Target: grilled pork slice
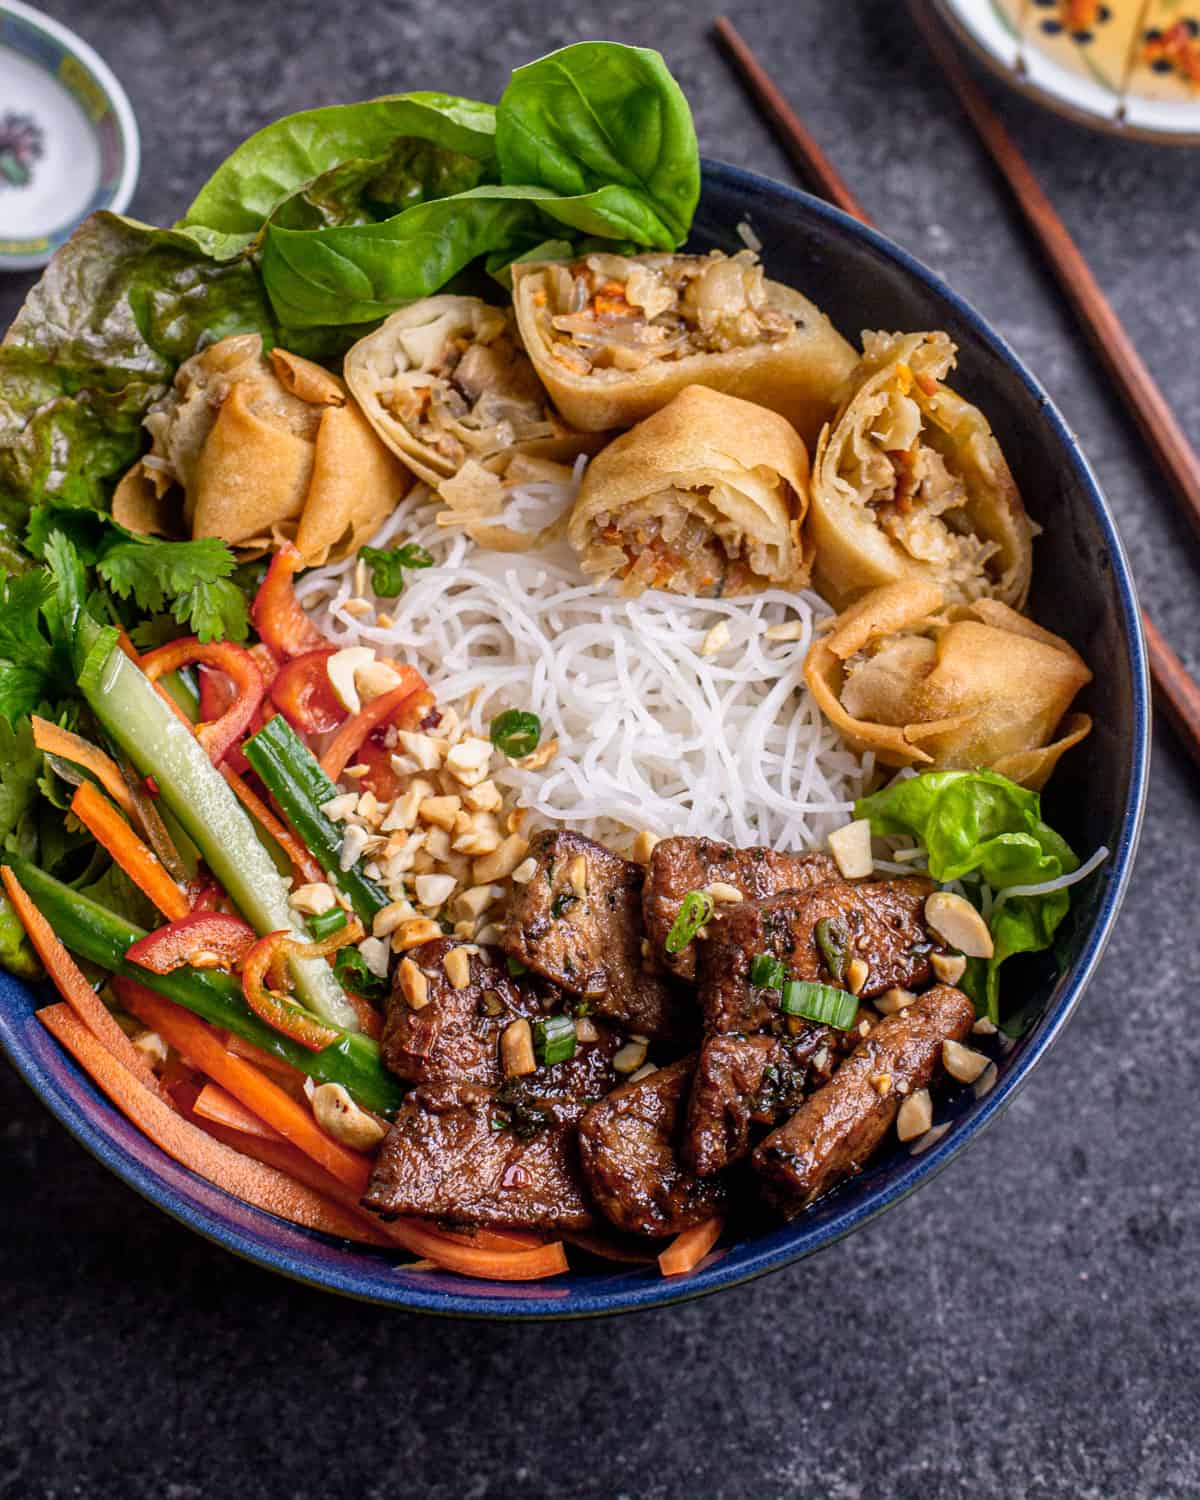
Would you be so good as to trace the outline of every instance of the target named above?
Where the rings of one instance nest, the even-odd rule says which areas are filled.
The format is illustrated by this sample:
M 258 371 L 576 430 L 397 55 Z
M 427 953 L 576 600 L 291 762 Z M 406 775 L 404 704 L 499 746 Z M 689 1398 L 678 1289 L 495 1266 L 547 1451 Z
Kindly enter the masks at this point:
M 755 956 L 766 953 L 782 961 L 788 978 L 835 984 L 868 999 L 893 987 L 922 988 L 931 978 L 929 955 L 935 945 L 923 921 L 923 905 L 934 886 L 926 879 L 904 879 L 858 884 L 830 882 L 805 890 L 727 906 L 709 926 L 709 936 L 698 945 L 700 996 L 706 1027 L 712 1033 L 756 1032 L 779 1027 L 780 990 L 752 985 L 751 969 Z M 853 966 L 865 966 L 856 985 Z
M 523 1018 L 533 1021 L 563 1011 L 565 998 L 555 986 L 535 976 L 511 977 L 499 949 L 444 938 L 411 950 L 397 970 L 381 1043 L 382 1061 L 400 1077 L 419 1085 L 458 1081 L 497 1089 L 505 1082 L 500 1053 L 500 1039 L 510 1023 Z M 572 1059 L 539 1069 L 533 1076 L 542 1094 L 595 1098 L 607 1093 L 616 1080 L 610 1063 L 621 1039 L 602 1023 L 593 1023 L 587 1040 L 577 1039 Z
M 666 953 L 667 938 L 687 893 L 719 882 L 738 890 L 744 899 L 759 899 L 786 890 L 798 890 L 841 878 L 833 858 L 823 853 L 781 854 L 767 848 L 740 849 L 706 838 L 675 836 L 661 840 L 652 852 L 643 893 L 643 908 L 646 932 L 656 956 L 678 976 L 693 981 L 696 971 L 696 948 L 691 942 L 674 955 Z
M 751 1161 L 762 1177 L 764 1190 L 785 1216 L 790 1218 L 823 1193 L 862 1168 L 894 1122 L 905 1096 L 927 1085 L 939 1065 L 943 1042 L 963 1039 L 975 1021 L 975 1009 L 967 996 L 955 987 L 940 985 L 926 992 L 910 1007 L 877 1023 L 825 1086 L 812 1094 L 791 1119 L 761 1142 Z
M 726 1193 L 722 1178 L 702 1178 L 687 1168 L 678 1151 L 678 1139 L 695 1058 L 690 1057 L 620 1087 L 586 1112 L 579 1128 L 580 1153 L 586 1180 L 596 1203 L 612 1223 L 621 1231 L 650 1236 L 672 1235 L 707 1218 L 724 1206 Z
M 805 1022 L 794 1036 L 723 1034 L 706 1038 L 700 1052 L 689 1097 L 682 1151 L 685 1161 L 701 1176 L 717 1173 L 742 1158 L 750 1149 L 751 1125 L 772 1126 L 789 1117 L 800 1106 L 806 1092 L 827 1082 L 859 1036 L 817 1023 Z
M 640 867 L 587 838 L 571 831 L 547 831 L 536 837 L 529 852 L 538 866 L 532 878 L 514 892 L 509 908 L 503 941 L 506 952 L 545 978 L 588 1001 L 592 1010 L 632 1033 L 654 1038 L 674 1038 L 686 1031 L 686 1011 L 668 979 L 643 967 L 641 894 L 644 875 Z
M 579 1169 L 576 1125 L 584 1107 L 580 1101 L 549 1098 L 458 1083 L 432 1085 L 414 1090 L 404 1101 L 379 1152 L 363 1205 L 385 1216 L 412 1215 L 471 1225 L 558 1229 L 584 1229 L 594 1220 Z

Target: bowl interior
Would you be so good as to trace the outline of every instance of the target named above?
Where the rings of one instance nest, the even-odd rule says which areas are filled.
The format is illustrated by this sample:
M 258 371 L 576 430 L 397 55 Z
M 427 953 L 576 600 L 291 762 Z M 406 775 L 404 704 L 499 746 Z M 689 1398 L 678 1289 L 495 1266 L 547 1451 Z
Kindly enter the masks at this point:
M 429 1312 L 522 1318 L 604 1314 L 704 1294 L 787 1264 L 859 1227 L 932 1176 L 999 1112 L 1044 1052 L 1074 1007 L 1107 938 L 1131 865 L 1145 792 L 1148 725 L 1144 658 L 1129 570 L 1109 514 L 1074 440 L 1041 388 L 970 308 L 899 248 L 804 193 L 721 164 L 707 162 L 693 248 L 743 249 L 737 226 L 746 221 L 761 241 L 767 273 L 806 292 L 852 340 L 863 329 L 945 329 L 961 349 L 955 385 L 987 412 L 1033 516 L 1047 528 L 1037 543 L 1033 610 L 1040 622 L 1068 637 L 1098 672 L 1082 703 L 1097 725 L 1083 750 L 1067 757 L 1046 798 L 1047 816 L 1085 854 L 1105 843 L 1113 853 L 1101 871 L 1080 888 L 1055 953 L 1026 963 L 1020 981 L 1036 1019 L 1020 1040 L 995 1039 L 996 1078 L 988 1090 L 965 1090 L 942 1109 L 922 1152 L 901 1146 L 793 1222 L 718 1248 L 692 1276 L 667 1282 L 654 1267 L 579 1269 L 545 1284 L 487 1284 L 445 1273 L 405 1271 L 373 1251 L 347 1248 L 238 1203 L 165 1157 L 105 1101 L 32 1017 L 36 999 L 28 989 L 0 973 L 0 1044 L 48 1107 L 86 1147 L 134 1188 L 197 1231 L 273 1270 L 350 1295 Z

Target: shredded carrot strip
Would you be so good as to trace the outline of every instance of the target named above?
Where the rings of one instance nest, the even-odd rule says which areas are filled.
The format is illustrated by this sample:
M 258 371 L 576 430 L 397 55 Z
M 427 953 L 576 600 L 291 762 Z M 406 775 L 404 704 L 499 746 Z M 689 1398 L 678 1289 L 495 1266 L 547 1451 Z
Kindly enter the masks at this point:
M 207 1083 L 200 1089 L 192 1106 L 194 1112 L 209 1121 L 226 1126 L 231 1129 L 273 1140 L 282 1141 L 282 1137 L 219 1085 Z
M 42 751 L 72 762 L 91 772 L 127 816 L 133 818 L 137 815 L 129 790 L 117 764 L 104 752 L 79 736 L 33 714 L 31 721 L 35 746 Z
M 111 855 L 117 864 L 170 921 L 180 920 L 191 912 L 188 896 L 174 881 L 158 857 L 133 831 L 117 809 L 100 794 L 90 782 L 84 782 L 75 790 L 70 809 Z
M 199 1070 L 224 1088 L 273 1129 L 361 1196 L 365 1192 L 369 1175 L 369 1160 L 328 1137 L 318 1126 L 310 1110 L 291 1097 L 281 1086 L 247 1061 L 228 1052 L 215 1030 L 173 1003 L 162 999 L 134 981 L 118 977 L 113 984 L 123 1004 L 180 1052 Z
M 311 853 L 298 837 L 227 763 L 222 763 L 218 768 L 243 806 L 260 825 L 281 847 L 293 865 L 296 875 L 307 883 L 323 882 L 326 878 L 324 872 Z
M 229 1032 L 225 1041 L 226 1050 L 238 1057 L 242 1058 L 269 1072 L 293 1082 L 299 1081 L 302 1077 L 298 1069 L 284 1060 L 274 1056 L 262 1048 Z
M 684 1274 L 693 1270 L 712 1248 L 721 1234 L 724 1222 L 722 1216 L 716 1215 L 681 1232 L 658 1257 L 661 1272 L 665 1277 Z
M 7 894 L 45 968 L 62 996 L 82 1023 L 106 1051 L 146 1088 L 165 1101 L 166 1095 L 148 1062 L 134 1046 L 90 985 L 47 921 L 20 884 L 11 868 L 4 865 L 0 873 Z
M 310 1188 L 216 1140 L 184 1118 L 127 1072 L 78 1020 L 66 1005 L 56 1005 L 37 1011 L 38 1019 L 55 1035 L 97 1085 L 140 1130 L 173 1159 L 243 1201 L 295 1223 L 342 1238 L 361 1240 L 366 1236 L 362 1218 Z M 385 1243 L 381 1235 L 372 1235 L 371 1243 Z

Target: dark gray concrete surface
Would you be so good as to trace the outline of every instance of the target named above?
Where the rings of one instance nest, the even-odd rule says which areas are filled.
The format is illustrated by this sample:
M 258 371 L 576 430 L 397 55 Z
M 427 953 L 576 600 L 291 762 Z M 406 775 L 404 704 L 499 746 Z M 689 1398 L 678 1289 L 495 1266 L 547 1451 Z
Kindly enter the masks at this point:
M 601 1324 L 516 1328 L 428 1322 L 339 1301 L 292 1286 L 236 1261 L 167 1220 L 91 1162 L 0 1065 L 0 1496 L 194 1500 L 211 1496 L 605 1500 L 770 1500 L 774 1496 L 915 1500 L 1163 1500 L 1200 1494 L 1199 1172 L 1194 1104 L 1200 1052 L 1192 1016 L 1200 777 L 1164 729 L 1157 733 L 1153 795 L 1137 875 L 1105 963 L 1069 1031 L 1003 1121 L 929 1188 L 848 1242 L 770 1279 L 695 1305 Z M 692 101 L 704 151 L 786 178 L 786 165 L 710 45 L 707 12 L 677 0 L 574 5 L 438 0 L 257 0 L 56 0 L 46 7 L 104 52 L 128 87 L 142 127 L 146 161 L 133 212 L 166 222 L 236 141 L 284 111 L 396 89 L 424 86 L 495 98 L 512 66 L 568 41 L 599 35 L 663 47 Z M 948 277 L 1016 345 L 1076 426 L 1118 514 L 1146 602 L 1195 672 L 1200 670 L 1200 552 L 1171 508 L 897 0 L 743 0 L 734 16 L 881 226 Z M 1200 437 L 1200 154 L 1107 142 L 1018 100 L 1002 109 L 1186 426 Z M 26 282 L 0 279 L 0 328 L 14 312 Z

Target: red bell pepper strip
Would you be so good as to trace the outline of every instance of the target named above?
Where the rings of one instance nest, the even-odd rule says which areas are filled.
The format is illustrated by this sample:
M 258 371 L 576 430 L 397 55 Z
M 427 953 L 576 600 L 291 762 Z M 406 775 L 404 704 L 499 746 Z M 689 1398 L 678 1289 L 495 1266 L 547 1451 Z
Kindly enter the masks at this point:
M 368 738 L 355 753 L 355 763 L 368 767 L 364 775 L 358 778 L 356 785 L 362 791 L 370 791 L 383 804 L 392 803 L 402 792 L 402 781 L 391 765 L 391 752 L 376 740 Z
M 292 658 L 280 668 L 269 689 L 270 699 L 298 733 L 310 735 L 322 734 L 334 729 L 347 717 L 347 712 L 335 693 L 327 671 L 328 661 L 335 653 L 333 648 L 324 648 Z
M 320 633 L 296 600 L 292 582 L 293 576 L 303 565 L 302 555 L 293 544 L 285 542 L 275 554 L 251 608 L 251 617 L 260 637 L 279 658 L 283 659 L 330 647 L 330 642 Z
M 197 911 L 153 931 L 133 944 L 125 953 L 128 960 L 161 976 L 183 966 L 234 969 L 242 963 L 257 940 L 254 930 L 241 918 L 231 914 L 212 911 Z
M 151 682 L 187 664 L 199 664 L 215 668 L 232 679 L 236 692 L 234 701 L 219 718 L 196 726 L 196 736 L 214 765 L 219 765 L 227 753 L 246 732 L 263 698 L 265 689 L 262 674 L 254 658 L 245 648 L 228 641 L 203 643 L 193 636 L 160 647 L 142 657 L 141 668 Z
M 336 781 L 370 735 L 385 724 L 417 693 L 427 686 L 422 675 L 409 665 L 399 665 L 395 669 L 402 679 L 401 685 L 372 700 L 342 726 L 321 758 L 321 768 L 332 781 Z
M 242 971 L 243 994 L 252 1011 L 275 1030 L 313 1051 L 319 1051 L 337 1040 L 341 1034 L 295 1006 L 283 989 L 286 978 L 286 961 L 292 957 L 317 958 L 324 957 L 351 943 L 359 942 L 365 934 L 361 923 L 355 918 L 320 942 L 304 942 L 287 929 L 270 933 L 255 942 L 244 959 Z M 268 978 L 279 988 L 267 988 Z

